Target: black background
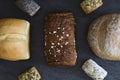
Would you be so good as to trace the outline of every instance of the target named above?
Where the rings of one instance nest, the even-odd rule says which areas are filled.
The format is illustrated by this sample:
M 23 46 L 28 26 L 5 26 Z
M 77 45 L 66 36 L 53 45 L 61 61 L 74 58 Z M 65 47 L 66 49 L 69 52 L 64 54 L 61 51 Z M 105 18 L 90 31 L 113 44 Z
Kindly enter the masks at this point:
M 85 60 L 91 58 L 94 60 L 105 69 L 108 71 L 108 76 L 104 79 L 107 80 L 120 80 L 120 63 L 119 61 L 113 62 L 115 61 L 109 61 L 101 59 L 93 54 L 93 53 L 89 47 L 87 40 L 87 33 L 89 24 L 95 19 L 105 14 L 114 13 L 120 13 L 120 0 L 103 0 L 104 4 L 101 8 L 97 9 L 96 11 L 89 15 L 85 15 L 80 6 L 80 2 L 83 0 L 35 0 L 41 7 L 41 8 L 37 14 L 35 16 L 31 17 L 20 10 L 14 5 L 14 0 L 0 0 L 0 18 L 17 18 L 24 19 L 28 20 L 31 24 L 30 39 L 30 52 L 31 58 L 30 60 L 13 62 L 2 60 L 0 60 L 0 80 L 18 80 L 18 75 L 28 69 L 33 66 L 36 66 L 40 73 L 41 73 L 42 79 L 43 80 L 92 80 L 82 71 L 81 67 Z M 50 12 L 67 12 L 67 11 L 71 12 L 74 14 L 76 22 L 76 44 L 78 56 L 77 63 L 75 67 L 69 68 L 61 68 L 49 67 L 46 63 L 44 56 L 44 19 L 46 15 Z

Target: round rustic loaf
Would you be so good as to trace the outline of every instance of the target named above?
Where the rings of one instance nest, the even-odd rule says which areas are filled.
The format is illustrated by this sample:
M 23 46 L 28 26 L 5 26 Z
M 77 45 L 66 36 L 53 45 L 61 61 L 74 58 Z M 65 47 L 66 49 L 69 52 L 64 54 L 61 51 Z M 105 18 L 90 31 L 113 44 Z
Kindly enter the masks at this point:
M 96 55 L 104 59 L 111 60 L 120 60 L 120 14 L 107 14 L 109 15 L 105 15 L 97 19 L 90 25 L 88 33 L 88 41 L 91 48 Z

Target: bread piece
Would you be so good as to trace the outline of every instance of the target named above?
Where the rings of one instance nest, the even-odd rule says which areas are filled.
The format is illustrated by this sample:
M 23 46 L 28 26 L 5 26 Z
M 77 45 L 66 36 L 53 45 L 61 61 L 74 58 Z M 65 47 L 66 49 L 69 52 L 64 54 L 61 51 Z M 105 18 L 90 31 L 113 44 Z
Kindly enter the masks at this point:
M 104 59 L 111 60 L 120 60 L 120 14 L 107 14 L 109 15 L 105 15 L 97 19 L 90 25 L 88 35 L 88 41 L 90 45 L 90 46 L 95 54 L 100 57 Z
M 45 56 L 47 61 L 49 65 L 62 67 L 73 66 L 75 65 L 77 56 L 76 52 L 75 43 L 75 23 L 74 18 L 72 14 L 73 13 L 53 13 L 49 14 L 46 18 L 45 25 Z
M 102 6 L 103 3 L 102 0 L 85 0 L 80 4 L 85 13 L 88 14 L 94 11 L 101 6 Z
M 38 11 L 40 8 L 40 6 L 33 0 L 16 0 L 15 4 L 23 11 L 27 13 L 31 16 L 35 15 Z
M 38 71 L 35 67 L 30 68 L 28 71 L 27 71 L 21 74 L 18 78 L 20 80 L 40 80 L 41 78 L 41 76 Z
M 25 20 L 17 19 L 5 18 L 7 19 L 0 19 L 0 59 L 11 60 L 11 61 L 22 60 L 29 59 L 30 55 L 29 57 L 29 29 L 30 25 L 28 21 Z
M 104 80 L 104 79 L 107 75 L 107 71 L 105 70 L 94 61 L 91 59 L 88 60 L 83 64 L 82 68 L 88 76 L 92 78 L 94 80 Z

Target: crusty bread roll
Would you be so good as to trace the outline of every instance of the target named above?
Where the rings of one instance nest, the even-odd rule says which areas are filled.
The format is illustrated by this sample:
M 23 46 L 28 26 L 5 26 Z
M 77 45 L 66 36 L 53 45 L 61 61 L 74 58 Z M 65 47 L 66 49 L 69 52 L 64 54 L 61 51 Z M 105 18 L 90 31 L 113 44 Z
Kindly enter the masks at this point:
M 18 5 L 18 9 L 19 8 L 24 12 L 25 12 L 31 16 L 33 16 L 37 13 L 40 8 L 40 6 L 33 0 L 16 0 L 15 3 L 17 7 Z
M 24 20 L 16 19 L 11 19 L 8 18 L 4 19 L 0 19 L 0 59 L 10 60 L 13 61 L 20 60 L 29 59 L 29 46 L 28 48 L 29 44 L 29 27 L 30 25 L 28 21 Z
M 103 5 L 103 4 L 102 0 L 82 0 L 84 1 L 80 4 L 82 8 L 86 14 L 90 14 L 91 13 Z
M 111 60 L 120 60 L 120 14 L 110 14 L 103 16 L 97 19 L 90 25 L 88 35 L 88 41 L 90 45 L 90 46 L 95 54 L 100 57 L 104 59 Z
M 41 80 L 41 76 L 39 72 L 36 68 L 37 67 L 33 67 L 31 68 L 18 76 L 18 80 Z
M 94 80 L 105 80 L 103 79 L 107 76 L 108 72 L 100 66 L 93 60 L 91 59 L 89 59 L 86 61 L 85 62 L 82 67 L 82 68 L 86 74 Z

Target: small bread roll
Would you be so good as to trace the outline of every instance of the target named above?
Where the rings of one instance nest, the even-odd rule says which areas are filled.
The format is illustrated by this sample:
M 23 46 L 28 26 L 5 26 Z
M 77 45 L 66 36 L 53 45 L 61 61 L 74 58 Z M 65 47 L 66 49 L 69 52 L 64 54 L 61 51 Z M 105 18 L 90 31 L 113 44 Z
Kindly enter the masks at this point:
M 40 6 L 33 0 L 16 0 L 15 5 L 16 3 L 16 7 L 17 6 L 24 12 L 25 12 L 31 16 L 33 16 L 37 13 L 40 8 Z
M 105 70 L 94 61 L 91 59 L 88 60 L 83 64 L 82 68 L 88 76 L 92 78 L 94 80 L 104 80 L 104 79 L 107 75 L 107 71 Z
M 91 48 L 96 55 L 104 59 L 111 60 L 120 60 L 120 14 L 109 14 L 104 16 L 103 16 L 97 19 L 90 25 L 88 35 L 88 41 L 90 45 Z
M 97 9 L 103 5 L 103 4 L 102 0 L 82 0 L 84 1 L 80 4 L 82 8 L 86 14 L 89 14 Z
M 0 59 L 11 60 L 11 61 L 22 60 L 29 59 L 30 55 L 29 57 L 29 29 L 30 25 L 28 21 L 19 19 L 11 19 L 5 18 L 7 19 L 0 19 Z
M 41 76 L 38 71 L 35 67 L 33 67 L 31 68 L 25 72 L 20 75 L 19 75 L 18 79 L 21 80 L 41 80 Z

